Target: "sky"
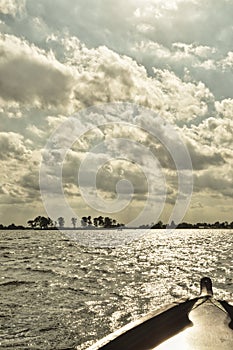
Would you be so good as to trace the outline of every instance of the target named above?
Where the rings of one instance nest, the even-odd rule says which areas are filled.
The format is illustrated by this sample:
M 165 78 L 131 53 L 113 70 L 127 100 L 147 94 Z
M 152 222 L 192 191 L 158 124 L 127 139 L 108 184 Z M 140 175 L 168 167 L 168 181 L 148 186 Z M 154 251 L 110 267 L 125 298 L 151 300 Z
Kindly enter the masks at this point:
M 232 221 L 233 187 L 233 46 L 233 2 L 229 0 L 123 0 L 116 1 L 110 0 L 0 0 L 0 224 L 26 224 L 28 220 L 40 215 L 49 215 L 54 221 L 60 216 L 65 217 L 67 227 L 71 224 L 71 217 L 94 216 L 109 216 L 129 225 L 148 224 L 161 220 L 168 223 L 172 218 L 178 221 L 199 222 Z

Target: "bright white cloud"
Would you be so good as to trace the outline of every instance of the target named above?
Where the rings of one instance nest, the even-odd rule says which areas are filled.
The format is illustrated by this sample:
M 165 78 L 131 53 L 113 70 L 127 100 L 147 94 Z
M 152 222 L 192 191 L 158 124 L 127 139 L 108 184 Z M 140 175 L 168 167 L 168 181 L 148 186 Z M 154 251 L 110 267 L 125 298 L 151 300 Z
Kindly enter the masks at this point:
M 228 52 L 226 57 L 219 62 L 220 65 L 220 67 L 221 65 L 224 70 L 231 69 L 233 68 L 233 52 L 231 51 L 229 52 Z
M 216 101 L 215 105 L 218 112 L 223 118 L 227 118 L 233 120 L 233 99 L 225 99 L 221 101 L 222 102 Z
M 0 0 L 0 13 L 6 14 L 14 16 L 16 16 L 16 14 L 19 14 L 24 10 L 25 6 L 25 1 L 27 0 Z

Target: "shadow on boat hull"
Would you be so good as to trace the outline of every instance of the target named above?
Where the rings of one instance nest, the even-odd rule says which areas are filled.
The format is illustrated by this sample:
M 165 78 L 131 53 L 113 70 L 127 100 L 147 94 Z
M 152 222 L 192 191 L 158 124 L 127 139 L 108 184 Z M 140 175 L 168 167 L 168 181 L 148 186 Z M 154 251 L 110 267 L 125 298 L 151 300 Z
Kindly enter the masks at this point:
M 203 278 L 201 281 L 201 293 L 199 297 L 179 303 L 159 312 L 153 312 L 138 320 L 127 325 L 115 332 L 104 338 L 87 350 L 147 350 L 151 349 L 164 350 L 170 350 L 174 349 L 185 350 L 205 350 L 209 349 L 222 350 L 233 350 L 233 307 L 225 301 L 218 301 L 213 298 L 212 285 L 210 278 Z

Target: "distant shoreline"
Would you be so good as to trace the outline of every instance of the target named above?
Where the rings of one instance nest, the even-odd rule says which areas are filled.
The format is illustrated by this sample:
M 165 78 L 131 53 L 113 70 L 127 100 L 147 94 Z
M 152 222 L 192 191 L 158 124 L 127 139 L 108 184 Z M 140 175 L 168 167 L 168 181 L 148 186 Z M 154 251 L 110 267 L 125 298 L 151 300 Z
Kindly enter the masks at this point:
M 178 225 L 173 227 L 168 225 L 163 225 L 163 227 L 151 227 L 147 226 L 147 227 L 143 226 L 139 227 L 125 227 L 121 228 L 113 227 L 107 227 L 105 228 L 101 227 L 97 228 L 93 227 L 75 227 L 77 228 L 69 227 L 56 227 L 40 228 L 38 227 L 34 228 L 22 226 L 21 225 L 17 226 L 11 226 L 13 225 L 5 226 L 1 226 L 0 224 L 0 230 L 4 230 L 8 231 L 13 230 L 20 230 L 41 231 L 66 231 L 64 230 L 71 231 L 88 231 L 92 230 L 94 231 L 113 230 L 118 231 L 134 229 L 136 230 L 140 229 L 155 230 L 176 229 L 182 229 L 186 230 L 195 229 L 204 229 L 202 230 L 211 229 L 233 229 L 233 227 L 232 223 L 224 226 L 222 225 L 216 226 L 211 224 L 207 226 L 197 226 L 199 225 L 186 226 L 186 227 L 181 224 Z

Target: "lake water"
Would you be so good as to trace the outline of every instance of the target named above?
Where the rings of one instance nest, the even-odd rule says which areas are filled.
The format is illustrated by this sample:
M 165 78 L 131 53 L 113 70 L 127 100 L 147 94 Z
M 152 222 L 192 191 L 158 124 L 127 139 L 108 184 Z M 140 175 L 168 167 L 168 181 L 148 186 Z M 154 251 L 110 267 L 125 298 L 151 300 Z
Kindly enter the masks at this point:
M 98 339 L 146 313 L 184 297 L 196 296 L 199 292 L 199 281 L 202 276 L 212 277 L 215 297 L 227 300 L 233 300 L 233 230 L 177 230 L 170 232 L 159 230 L 149 230 L 143 234 L 132 230 L 112 231 L 71 231 L 64 233 L 57 231 L 26 231 L 0 231 L 0 349 L 44 349 L 48 350 L 75 349 L 86 349 Z M 137 233 L 137 240 L 131 239 Z

